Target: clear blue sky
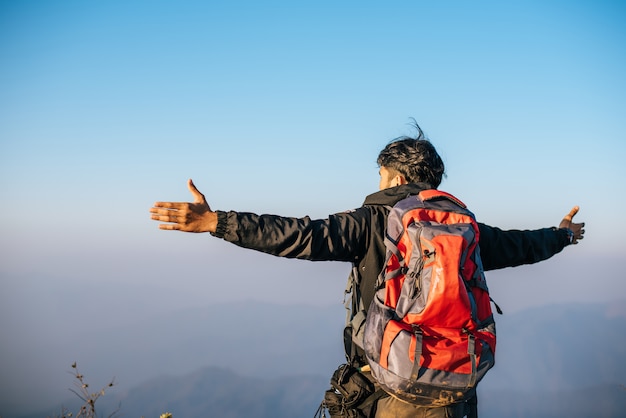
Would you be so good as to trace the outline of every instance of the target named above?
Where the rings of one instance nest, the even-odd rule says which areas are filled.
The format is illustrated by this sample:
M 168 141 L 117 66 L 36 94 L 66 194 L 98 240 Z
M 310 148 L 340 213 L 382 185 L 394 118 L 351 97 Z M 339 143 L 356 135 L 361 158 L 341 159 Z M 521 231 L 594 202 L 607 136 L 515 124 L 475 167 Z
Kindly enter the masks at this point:
M 185 182 L 191 176 L 214 208 L 318 217 L 359 206 L 378 185 L 376 154 L 391 138 L 412 133 L 408 124 L 414 116 L 443 156 L 449 175 L 440 188 L 456 194 L 470 206 L 482 222 L 507 228 L 535 228 L 556 225 L 573 205 L 581 205 L 579 218 L 588 224 L 585 242 L 543 265 L 522 268 L 516 273 L 496 272 L 489 277 L 491 289 L 513 309 L 560 301 L 602 301 L 624 296 L 623 266 L 626 256 L 620 214 L 626 206 L 626 7 L 621 1 L 441 1 L 347 2 L 75 1 L 0 1 L 0 310 L 2 327 L 10 337 L 26 330 L 34 344 L 59 332 L 59 307 L 77 303 L 78 316 L 113 323 L 128 314 L 148 316 L 153 311 L 241 298 L 314 304 L 339 302 L 349 267 L 281 260 L 246 252 L 210 237 L 160 231 L 147 213 L 154 200 L 189 200 Z M 252 264 L 277 277 L 260 282 L 247 275 L 228 281 L 233 267 Z M 527 287 L 515 277 L 526 274 L 549 290 L 531 302 L 524 297 Z M 101 286 L 113 286 L 128 297 L 122 301 L 99 298 Z M 0 360 L 9 362 L 14 349 L 5 345 Z M 102 309 L 114 307 L 103 319 Z

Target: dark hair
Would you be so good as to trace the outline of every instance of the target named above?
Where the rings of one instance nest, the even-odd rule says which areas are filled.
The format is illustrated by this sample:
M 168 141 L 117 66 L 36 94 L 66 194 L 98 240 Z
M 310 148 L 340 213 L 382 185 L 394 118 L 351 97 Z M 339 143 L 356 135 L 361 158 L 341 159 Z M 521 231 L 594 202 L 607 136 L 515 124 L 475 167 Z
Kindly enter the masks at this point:
M 418 124 L 414 122 L 414 126 L 417 130 L 417 137 L 403 136 L 395 139 L 388 144 L 380 153 L 377 160 L 378 166 L 394 170 L 404 176 L 408 183 L 414 183 L 422 182 L 427 183 L 433 188 L 437 188 L 445 175 L 445 168 L 443 162 L 435 148 L 425 136 Z

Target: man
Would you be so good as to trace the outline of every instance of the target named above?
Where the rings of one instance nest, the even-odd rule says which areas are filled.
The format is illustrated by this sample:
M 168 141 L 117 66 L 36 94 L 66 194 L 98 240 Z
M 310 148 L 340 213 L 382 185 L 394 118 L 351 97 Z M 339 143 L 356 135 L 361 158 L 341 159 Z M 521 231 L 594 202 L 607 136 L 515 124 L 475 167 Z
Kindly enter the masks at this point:
M 295 218 L 239 212 L 213 211 L 190 179 L 187 185 L 195 200 L 191 203 L 175 202 L 157 202 L 150 211 L 152 220 L 167 223 L 159 225 L 159 229 L 201 233 L 207 232 L 240 246 L 283 257 L 322 261 L 350 261 L 354 266 L 350 281 L 359 285 L 361 301 L 353 301 L 353 311 L 368 307 L 374 296 L 376 279 L 384 264 L 385 257 L 384 234 L 389 208 L 402 199 L 426 189 L 437 189 L 445 173 L 443 162 L 433 146 L 416 124 L 418 134 L 415 138 L 403 137 L 390 142 L 379 154 L 378 161 L 380 178 L 379 191 L 367 197 L 363 206 L 352 211 L 331 215 L 326 219 Z M 544 260 L 561 251 L 565 246 L 578 243 L 584 236 L 584 223 L 573 223 L 572 219 L 579 209 L 575 206 L 560 223 L 558 228 L 545 228 L 531 231 L 503 230 L 480 223 L 480 253 L 484 269 L 488 270 L 534 263 Z M 433 408 L 409 404 L 392 397 L 382 397 L 376 408 L 376 417 L 463 417 L 467 412 L 465 404 Z M 346 353 L 352 366 L 362 366 L 366 364 L 362 348 L 348 341 Z M 346 329 L 357 329 L 359 324 L 352 324 Z

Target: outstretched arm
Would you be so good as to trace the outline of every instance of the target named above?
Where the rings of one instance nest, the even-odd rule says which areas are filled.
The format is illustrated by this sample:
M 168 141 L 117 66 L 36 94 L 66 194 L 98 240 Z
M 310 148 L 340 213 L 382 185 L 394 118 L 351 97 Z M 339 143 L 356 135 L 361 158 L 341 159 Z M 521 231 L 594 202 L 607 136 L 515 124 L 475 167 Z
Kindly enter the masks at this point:
M 205 232 L 215 232 L 217 225 L 217 213 L 211 210 L 203 194 L 196 188 L 191 179 L 188 179 L 188 187 L 194 199 L 192 203 L 182 202 L 156 202 L 150 210 L 152 220 L 167 222 L 164 224 L 160 224 L 159 228 L 163 230 L 175 230 L 198 233 Z
M 559 228 L 566 229 L 572 232 L 572 235 L 570 236 L 571 244 L 577 244 L 579 240 L 583 239 L 585 231 L 584 229 L 585 223 L 576 223 L 572 222 L 573 218 L 579 210 L 579 206 L 575 206 L 563 219 L 559 225 Z
M 188 232 L 209 232 L 216 236 L 241 247 L 255 250 L 281 257 L 304 259 L 318 261 L 352 261 L 366 252 L 369 220 L 372 215 L 370 207 L 362 207 L 353 211 L 331 215 L 326 219 L 313 220 L 306 216 L 301 218 L 285 217 L 273 215 L 258 215 L 253 213 L 231 211 L 227 212 L 211 210 L 203 194 L 198 191 L 190 179 L 187 185 L 193 197 L 193 202 L 156 202 L 150 210 L 152 220 L 166 222 L 158 227 L 164 230 L 178 230 Z
M 571 221 L 579 209 L 576 205 L 561 221 L 558 228 L 545 228 L 534 230 L 504 230 L 479 223 L 480 234 L 479 245 L 483 266 L 486 271 L 508 267 L 513 267 L 525 264 L 532 264 L 549 258 L 563 250 L 568 245 L 578 243 L 584 236 L 584 223 L 575 223 Z

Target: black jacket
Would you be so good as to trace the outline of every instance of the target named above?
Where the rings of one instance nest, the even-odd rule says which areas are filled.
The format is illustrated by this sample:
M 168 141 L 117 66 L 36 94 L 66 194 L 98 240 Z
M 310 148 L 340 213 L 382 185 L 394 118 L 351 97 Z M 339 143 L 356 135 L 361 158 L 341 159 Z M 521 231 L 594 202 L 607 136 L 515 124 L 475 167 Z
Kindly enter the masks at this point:
M 416 194 L 429 187 L 424 184 L 408 184 L 382 190 L 366 197 L 363 206 L 352 211 L 334 214 L 325 219 L 312 220 L 308 217 L 295 218 L 239 212 L 218 212 L 218 226 L 215 235 L 242 247 L 260 251 L 277 256 L 318 261 L 340 261 L 351 262 L 358 271 L 358 280 L 364 305 L 368 307 L 374 295 L 376 279 L 384 264 L 385 250 L 383 241 L 387 216 L 390 207 L 407 196 Z M 484 270 L 490 270 L 533 263 L 544 260 L 561 251 L 569 242 L 567 232 L 554 228 L 546 228 L 535 230 L 504 230 L 479 223 L 480 234 L 479 247 Z

